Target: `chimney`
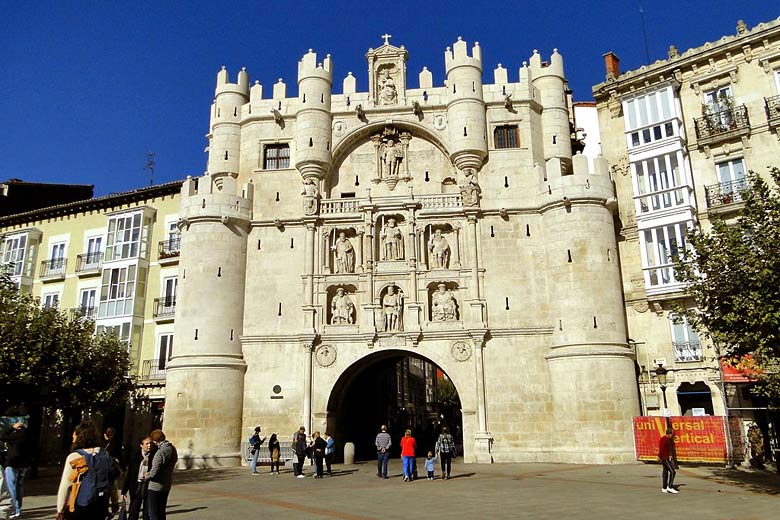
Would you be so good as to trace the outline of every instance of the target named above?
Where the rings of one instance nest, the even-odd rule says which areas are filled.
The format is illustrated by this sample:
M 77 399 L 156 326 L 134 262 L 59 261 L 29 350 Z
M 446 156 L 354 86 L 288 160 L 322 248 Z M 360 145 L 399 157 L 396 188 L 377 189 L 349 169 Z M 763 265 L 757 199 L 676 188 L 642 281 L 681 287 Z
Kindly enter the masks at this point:
M 620 75 L 619 64 L 619 57 L 611 51 L 603 55 L 604 59 L 605 59 L 606 77 L 607 80 L 611 80 L 615 79 Z

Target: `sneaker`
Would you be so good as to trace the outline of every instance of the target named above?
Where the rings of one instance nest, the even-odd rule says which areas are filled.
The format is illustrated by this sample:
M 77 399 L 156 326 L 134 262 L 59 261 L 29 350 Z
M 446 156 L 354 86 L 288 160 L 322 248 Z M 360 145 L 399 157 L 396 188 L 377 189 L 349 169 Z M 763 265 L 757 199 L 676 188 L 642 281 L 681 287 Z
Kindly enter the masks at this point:
M 260 475 L 260 473 L 256 472 L 252 472 L 251 475 L 256 476 L 256 475 Z
M 678 491 L 672 487 L 671 487 L 667 489 L 667 493 L 676 494 L 678 494 Z
M 377 473 L 377 478 L 382 478 L 382 474 L 381 473 Z
M 299 475 L 295 478 L 303 479 L 301 478 L 305 478 L 305 475 L 301 474 L 302 475 Z
M 7 518 L 11 519 L 15 519 L 20 517 L 21 516 L 21 512 L 16 512 L 12 514 Z

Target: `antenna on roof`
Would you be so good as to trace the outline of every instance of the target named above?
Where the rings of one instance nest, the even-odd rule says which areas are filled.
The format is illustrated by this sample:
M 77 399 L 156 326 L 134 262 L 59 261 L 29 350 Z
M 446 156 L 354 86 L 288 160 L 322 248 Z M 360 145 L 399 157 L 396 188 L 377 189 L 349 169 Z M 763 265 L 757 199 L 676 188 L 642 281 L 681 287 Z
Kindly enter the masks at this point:
M 643 8 L 641 4 L 639 4 L 639 9 L 641 20 L 642 30 L 644 41 L 645 52 L 646 58 L 646 65 L 650 65 L 650 60 L 648 42 L 644 12 Z
M 144 168 L 145 170 L 149 170 L 150 174 L 150 187 L 154 183 L 153 179 L 155 163 L 155 152 L 149 151 L 146 155 L 146 164 Z

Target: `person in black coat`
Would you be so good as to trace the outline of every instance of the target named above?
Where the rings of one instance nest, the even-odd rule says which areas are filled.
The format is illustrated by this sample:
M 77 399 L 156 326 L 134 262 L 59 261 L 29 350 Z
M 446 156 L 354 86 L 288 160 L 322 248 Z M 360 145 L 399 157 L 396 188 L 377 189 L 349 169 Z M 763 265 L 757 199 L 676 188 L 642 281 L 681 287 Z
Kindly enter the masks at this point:
M 4 470 L 5 484 L 10 494 L 14 508 L 14 512 L 8 518 L 17 518 L 21 515 L 22 505 L 24 494 L 24 480 L 26 472 L 30 465 L 30 454 L 28 453 L 27 438 L 27 430 L 24 423 L 18 421 L 4 433 L 0 439 L 5 442 L 8 448 Z
M 327 446 L 327 442 L 321 437 L 319 432 L 315 431 L 313 434 L 313 441 L 312 446 L 316 469 L 315 478 L 323 478 L 323 463 Z
M 149 436 L 143 436 L 140 440 L 140 449 L 131 457 L 129 466 L 121 492 L 123 502 L 129 494 L 130 500 L 127 512 L 128 513 L 127 520 L 138 520 L 141 510 L 143 510 L 143 520 L 149 520 L 148 509 L 146 505 L 146 500 L 147 482 L 144 477 L 145 473 L 150 470 L 155 448 L 154 444 Z

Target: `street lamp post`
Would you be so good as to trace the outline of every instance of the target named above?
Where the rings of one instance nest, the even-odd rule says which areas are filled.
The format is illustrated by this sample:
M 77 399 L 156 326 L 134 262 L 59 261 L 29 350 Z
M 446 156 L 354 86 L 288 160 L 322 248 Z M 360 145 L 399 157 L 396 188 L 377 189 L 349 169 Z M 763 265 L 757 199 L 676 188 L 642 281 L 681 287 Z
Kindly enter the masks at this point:
M 668 369 L 664 368 L 662 364 L 659 364 L 655 371 L 661 391 L 662 391 L 664 408 L 664 414 L 666 422 L 666 426 L 668 429 L 670 425 L 669 421 L 669 417 L 667 413 L 668 407 L 666 392 L 667 379 Z

